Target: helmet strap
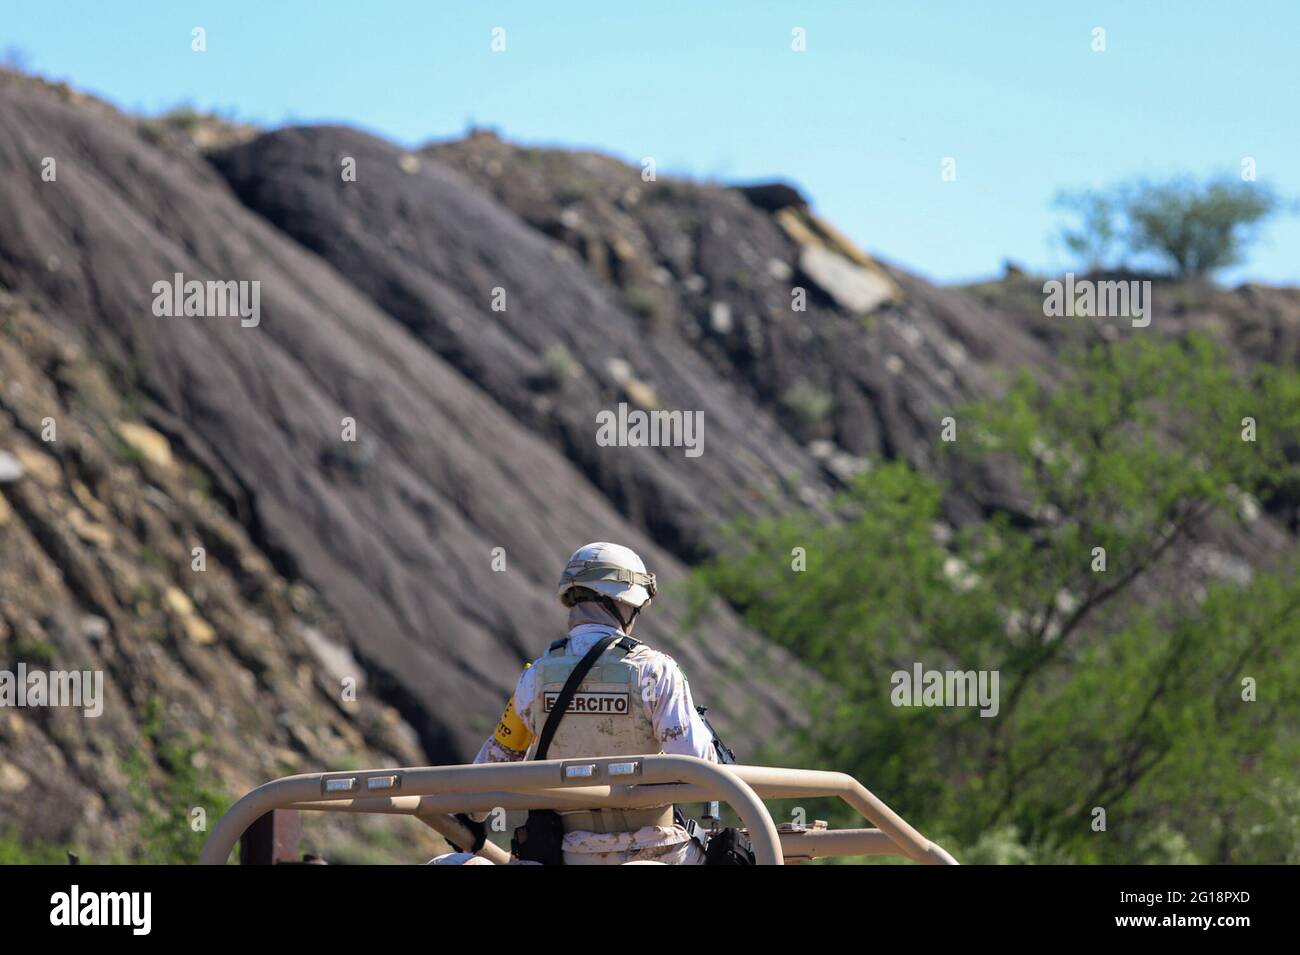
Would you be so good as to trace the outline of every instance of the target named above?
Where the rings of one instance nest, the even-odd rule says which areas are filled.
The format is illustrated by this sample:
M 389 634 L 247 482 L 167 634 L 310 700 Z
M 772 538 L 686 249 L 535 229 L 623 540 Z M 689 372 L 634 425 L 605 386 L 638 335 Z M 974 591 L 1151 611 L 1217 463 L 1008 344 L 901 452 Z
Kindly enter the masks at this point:
M 628 633 L 631 623 L 635 619 L 637 608 L 632 608 L 633 612 L 630 619 L 625 619 L 622 610 L 623 605 L 606 595 L 600 594 L 597 598 L 598 602 L 608 611 L 610 612 L 619 623 L 621 629 Z
M 623 632 L 630 634 L 639 614 L 644 607 L 637 607 L 616 600 L 608 596 L 586 588 L 579 588 L 573 592 L 569 599 L 568 606 L 575 606 L 581 603 L 597 603 L 618 622 Z

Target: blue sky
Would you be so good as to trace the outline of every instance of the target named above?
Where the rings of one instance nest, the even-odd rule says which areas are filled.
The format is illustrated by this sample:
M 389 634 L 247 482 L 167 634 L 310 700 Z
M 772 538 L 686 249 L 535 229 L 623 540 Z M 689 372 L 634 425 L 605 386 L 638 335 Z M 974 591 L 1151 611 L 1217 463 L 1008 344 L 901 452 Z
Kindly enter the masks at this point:
M 1044 270 L 1063 270 L 1071 261 L 1053 237 L 1060 219 L 1050 199 L 1062 187 L 1098 186 L 1137 176 L 1237 174 L 1243 157 L 1254 157 L 1260 181 L 1300 197 L 1299 2 L 867 2 L 614 4 L 606 2 L 273 2 L 0 0 L 0 48 L 20 49 L 30 70 L 70 82 L 132 111 L 159 112 L 183 102 L 265 125 L 324 121 L 354 124 L 407 144 L 458 136 L 473 122 L 521 142 L 596 148 L 634 161 L 653 155 L 661 172 L 735 181 L 782 177 L 801 186 L 819 211 L 872 252 L 940 281 L 955 281 L 998 273 L 1004 257 Z M 1300 285 L 1300 215 L 1270 223 L 1244 265 L 1223 277 Z M 207 53 L 191 52 L 191 28 L 206 29 Z M 506 52 L 490 50 L 492 28 L 505 28 Z M 807 52 L 791 51 L 791 30 L 806 30 Z M 941 181 L 943 158 L 956 159 L 957 181 Z M 1095 27 L 1106 30 L 1106 52 L 1090 49 Z

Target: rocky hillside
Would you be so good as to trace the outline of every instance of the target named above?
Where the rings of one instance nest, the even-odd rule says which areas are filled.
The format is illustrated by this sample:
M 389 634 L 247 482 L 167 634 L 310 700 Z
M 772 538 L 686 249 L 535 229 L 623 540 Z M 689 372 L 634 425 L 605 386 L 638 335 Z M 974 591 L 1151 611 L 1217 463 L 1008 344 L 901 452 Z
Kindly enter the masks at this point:
M 562 243 L 635 312 L 657 327 L 670 327 L 722 377 L 765 409 L 820 462 L 833 485 L 862 466 L 864 457 L 903 457 L 922 469 L 943 472 L 956 489 L 948 504 L 955 521 L 975 509 L 1015 506 L 1008 475 L 946 470 L 956 464 L 934 454 L 938 420 L 972 399 L 995 392 L 1009 371 L 1025 369 L 1049 379 L 1065 351 L 1095 341 L 1113 341 L 1133 333 L 1124 320 L 1061 320 L 1043 315 L 1043 278 L 1010 266 L 998 280 L 961 288 L 942 289 L 866 254 L 809 207 L 807 199 L 787 184 L 771 183 L 728 187 L 683 181 L 642 182 L 642 169 L 600 154 L 520 146 L 479 131 L 459 141 L 429 145 L 422 153 L 458 169 L 539 231 Z M 1215 336 L 1242 367 L 1261 360 L 1300 363 L 1300 291 L 1251 285 L 1235 289 L 1156 280 L 1152 332 L 1177 338 L 1195 330 Z M 806 312 L 791 310 L 792 289 L 809 290 Z M 1099 279 L 1151 276 L 1094 276 Z
M 396 711 L 364 691 L 345 701 L 343 680 L 365 681 L 365 674 L 345 648 L 344 637 L 310 588 L 282 578 L 228 512 L 213 499 L 205 473 L 174 455 L 168 439 L 139 419 L 136 399 L 123 395 L 87 355 L 41 317 L 0 292 L 0 655 L 5 669 L 84 670 L 104 673 L 99 715 L 83 716 L 83 709 L 19 707 L 0 709 L 0 821 L 36 841 L 75 846 L 86 861 L 127 857 L 139 820 L 200 806 L 213 812 L 217 800 L 298 768 L 421 761 L 420 741 Z M 177 791 L 174 759 L 198 747 L 201 784 Z M 364 851 L 362 836 L 348 825 L 357 851 Z
M 68 89 L 0 73 L 0 289 L 0 644 L 4 658 L 106 668 L 111 688 L 100 734 L 65 712 L 0 719 L 0 819 L 31 825 L 26 805 L 57 803 L 48 838 L 127 830 L 140 820 L 123 754 L 146 753 L 147 772 L 169 778 L 167 734 L 204 745 L 205 778 L 229 792 L 293 768 L 466 759 L 491 727 L 522 663 L 552 639 L 563 621 L 551 592 L 561 559 L 588 539 L 619 539 L 640 551 L 669 587 L 643 625 L 644 635 L 675 653 L 742 753 L 799 721 L 800 668 L 719 606 L 695 633 L 684 633 L 685 601 L 674 588 L 692 561 L 720 551 L 727 520 L 822 504 L 873 456 L 901 457 L 951 480 L 950 518 L 1016 507 L 1014 477 L 991 468 L 964 474 L 935 452 L 941 417 L 996 389 L 1005 370 L 1024 367 L 1049 377 L 1064 345 L 1123 330 L 1048 322 L 1027 276 L 969 289 L 941 289 L 865 254 L 784 184 L 731 187 L 656 177 L 608 156 L 519 147 L 486 132 L 412 152 L 352 129 L 307 126 L 264 133 L 190 115 L 136 120 Z M 1210 328 L 1243 360 L 1298 356 L 1300 298 L 1290 289 L 1184 290 L 1159 297 L 1156 329 Z M 703 413 L 703 449 L 604 447 L 595 440 L 597 412 L 619 406 Z M 155 285 L 187 280 L 260 283 L 257 322 L 230 315 L 158 315 Z M 1245 563 L 1292 543 L 1293 516 L 1274 514 L 1259 533 L 1216 541 L 1222 553 Z M 357 704 L 341 703 L 337 687 L 350 672 L 363 681 Z M 207 571 L 192 571 L 192 547 L 206 547 Z M 58 421 L 58 440 L 44 440 L 45 419 Z
M 244 207 L 191 141 L 26 79 L 10 77 L 1 85 L 0 214 L 9 225 L 0 239 L 0 284 L 40 317 L 52 340 L 76 346 L 134 404 L 134 420 L 162 437 L 181 474 L 200 474 L 210 497 L 276 573 L 319 594 L 375 698 L 393 705 L 413 728 L 424 755 L 400 752 L 406 762 L 464 760 L 490 730 L 522 664 L 553 638 L 563 619 L 552 595 L 559 562 L 585 540 L 611 537 L 639 549 L 671 589 L 685 569 L 644 524 L 628 518 L 562 453 L 313 253 Z M 669 597 L 646 622 L 646 635 L 673 650 L 693 676 L 698 694 L 726 714 L 740 745 L 752 745 L 798 715 L 793 693 L 760 675 L 770 650 L 720 607 L 700 638 L 682 638 L 683 601 Z M 236 318 L 158 318 L 152 286 L 178 273 L 201 279 L 260 281 L 262 320 L 247 328 Z M 107 619 L 134 607 L 115 596 L 46 592 L 20 572 L 8 576 L 0 612 L 14 630 L 19 599 Z M 178 539 L 156 560 L 177 583 L 172 599 L 215 628 L 210 648 L 234 638 L 208 617 L 188 575 L 188 548 Z M 780 483 L 797 465 L 799 450 L 773 430 L 768 463 L 753 479 Z M 600 298 L 594 283 L 575 267 L 565 278 L 564 296 Z M 27 407 L 12 412 L 15 431 L 37 436 L 45 414 Z M 17 795 L 31 799 L 43 778 L 20 768 L 7 776 Z M 246 781 L 218 763 L 213 774 L 234 792 Z M 14 507 L 5 538 L 25 532 L 25 512 Z M 510 219 L 483 195 L 474 215 Z M 142 724 L 144 714 L 134 705 L 121 707 L 121 719 Z M 271 752 L 272 736 L 253 731 L 254 750 Z M 54 180 L 41 178 L 46 156 L 56 160 Z M 25 489 L 36 480 L 26 467 L 14 486 Z M 525 248 L 534 239 L 517 223 L 514 236 Z M 296 766 L 329 762 L 313 751 Z M 289 641 L 284 620 L 270 632 Z

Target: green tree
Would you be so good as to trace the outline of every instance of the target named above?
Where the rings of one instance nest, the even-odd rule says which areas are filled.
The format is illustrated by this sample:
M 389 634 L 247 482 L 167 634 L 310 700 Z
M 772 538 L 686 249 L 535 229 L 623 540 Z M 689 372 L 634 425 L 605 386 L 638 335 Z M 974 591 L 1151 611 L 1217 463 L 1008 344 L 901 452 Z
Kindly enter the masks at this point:
M 1063 242 L 1092 270 L 1112 262 L 1112 250 L 1120 245 L 1136 258 L 1154 256 L 1179 278 L 1201 278 L 1240 261 L 1244 249 L 1255 236 L 1259 225 L 1284 207 L 1278 196 L 1266 186 L 1222 176 L 1202 183 L 1185 177 L 1155 184 L 1144 180 L 1101 191 L 1087 190 L 1060 194 L 1055 204 L 1076 213 L 1081 221 L 1077 228 L 1066 227 L 1062 231 Z
M 1300 379 L 1294 371 L 1264 367 L 1239 378 L 1206 340 L 1098 346 L 1076 357 L 1069 375 L 1049 388 L 1025 375 L 1000 399 L 965 411 L 967 438 L 957 444 L 956 474 L 993 459 L 1015 470 L 1018 505 L 950 533 L 942 533 L 944 488 L 898 461 L 874 467 L 837 501 L 835 521 L 803 514 L 736 525 L 727 556 L 701 568 L 699 582 L 743 609 L 750 623 L 793 651 L 826 679 L 810 701 L 818 717 L 786 758 L 852 773 L 928 831 L 991 857 L 1046 861 L 1283 861 L 1296 855 L 1296 767 L 1300 752 L 1300 581 L 1293 557 L 1236 582 L 1192 579 L 1183 561 L 1206 528 L 1235 523 L 1248 494 L 1263 499 L 1293 471 L 1284 449 L 1300 437 Z M 993 719 L 959 707 L 898 708 L 890 700 L 890 675 L 920 662 L 926 669 L 999 671 L 1001 706 Z M 1243 441 L 1241 420 L 1248 416 L 1269 424 L 1257 442 Z M 808 569 L 791 571 L 790 552 L 804 547 Z M 1093 831 L 1094 809 L 1105 809 L 1107 830 Z M 1243 699 L 1247 679 L 1258 689 L 1253 703 Z M 1008 832 L 1024 846 L 1008 849 Z

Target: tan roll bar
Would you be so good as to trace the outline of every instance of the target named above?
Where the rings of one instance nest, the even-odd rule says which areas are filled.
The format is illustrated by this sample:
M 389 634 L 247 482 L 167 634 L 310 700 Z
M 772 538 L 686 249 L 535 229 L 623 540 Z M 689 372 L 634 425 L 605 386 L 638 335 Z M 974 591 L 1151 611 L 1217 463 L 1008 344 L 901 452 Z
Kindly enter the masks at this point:
M 785 854 L 801 859 L 838 855 L 903 855 L 921 863 L 956 864 L 948 853 L 926 839 L 852 777 L 840 773 L 717 764 L 690 756 L 654 755 L 304 774 L 271 781 L 247 793 L 224 814 L 210 835 L 200 855 L 201 864 L 224 864 L 244 830 L 263 814 L 278 809 L 412 815 L 458 844 L 466 844 L 468 834 L 449 813 L 493 810 L 634 808 L 671 802 L 727 802 L 749 832 L 758 864 L 783 864 Z M 839 797 L 879 828 L 872 829 L 779 832 L 761 798 Z M 489 842 L 480 853 L 494 862 L 508 861 L 508 853 Z

